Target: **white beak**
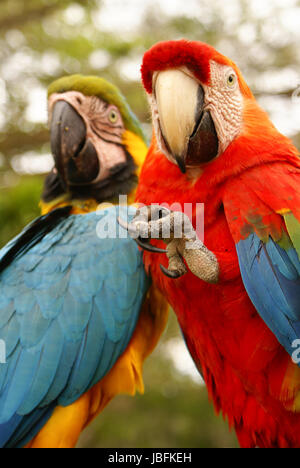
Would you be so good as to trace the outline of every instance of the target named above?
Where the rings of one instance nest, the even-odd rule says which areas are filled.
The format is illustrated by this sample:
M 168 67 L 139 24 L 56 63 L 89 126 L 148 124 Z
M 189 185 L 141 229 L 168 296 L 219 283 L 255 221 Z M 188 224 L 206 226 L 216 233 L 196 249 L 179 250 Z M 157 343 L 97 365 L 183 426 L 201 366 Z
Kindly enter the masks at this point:
M 199 83 L 181 69 L 171 69 L 165 71 L 159 72 L 155 77 L 154 87 L 162 134 L 170 149 L 172 154 L 176 159 L 177 157 L 184 158 L 187 152 L 190 137 L 195 129 L 198 103 L 198 97 Z

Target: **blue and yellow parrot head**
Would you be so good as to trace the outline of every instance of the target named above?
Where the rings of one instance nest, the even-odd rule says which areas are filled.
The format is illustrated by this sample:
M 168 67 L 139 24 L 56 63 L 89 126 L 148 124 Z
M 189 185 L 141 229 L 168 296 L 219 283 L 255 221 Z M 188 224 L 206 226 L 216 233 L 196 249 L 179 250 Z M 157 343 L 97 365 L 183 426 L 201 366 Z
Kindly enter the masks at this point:
M 139 173 L 147 152 L 146 140 L 138 120 L 131 110 L 119 89 L 102 78 L 91 76 L 74 75 L 57 80 L 48 89 L 49 122 L 51 137 L 51 148 L 55 163 L 55 168 L 46 180 L 43 196 L 43 202 L 47 203 L 67 193 L 71 199 L 85 200 L 92 199 L 99 203 L 115 199 L 120 195 L 129 195 L 136 189 Z

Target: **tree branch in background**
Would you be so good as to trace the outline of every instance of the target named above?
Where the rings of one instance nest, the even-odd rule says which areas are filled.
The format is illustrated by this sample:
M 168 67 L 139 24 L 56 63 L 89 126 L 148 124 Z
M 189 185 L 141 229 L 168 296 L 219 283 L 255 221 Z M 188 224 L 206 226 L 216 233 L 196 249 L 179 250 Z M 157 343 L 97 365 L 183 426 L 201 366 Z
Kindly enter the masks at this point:
M 9 15 L 0 18 L 0 34 L 4 33 L 10 29 L 15 29 L 20 28 L 26 25 L 27 23 L 37 21 L 42 19 L 58 10 L 62 10 L 63 9 L 70 4 L 76 3 L 85 6 L 86 2 L 82 0 L 53 0 L 51 4 L 47 4 L 36 7 L 28 8 L 28 6 L 21 8 L 17 14 L 12 14 L 10 11 Z
M 263 97 L 269 97 L 267 96 L 276 97 L 285 97 L 292 98 L 293 95 L 295 91 L 294 87 L 293 89 L 291 89 L 275 92 L 269 91 L 271 92 L 255 90 L 253 92 L 256 98 Z
M 39 148 L 45 144 L 49 142 L 49 131 L 45 128 L 40 128 L 35 131 L 31 133 L 27 133 L 20 131 L 15 131 L 11 133 L 7 133 L 0 138 L 0 150 L 5 156 L 5 158 L 9 158 L 14 156 L 29 151 L 33 151 Z
M 10 29 L 16 29 L 24 25 L 28 22 L 38 20 L 53 12 L 59 8 L 59 5 L 55 4 L 56 5 L 46 5 L 42 7 L 37 8 L 33 10 L 23 12 L 19 14 L 5 18 L 0 20 L 0 33 L 5 32 Z

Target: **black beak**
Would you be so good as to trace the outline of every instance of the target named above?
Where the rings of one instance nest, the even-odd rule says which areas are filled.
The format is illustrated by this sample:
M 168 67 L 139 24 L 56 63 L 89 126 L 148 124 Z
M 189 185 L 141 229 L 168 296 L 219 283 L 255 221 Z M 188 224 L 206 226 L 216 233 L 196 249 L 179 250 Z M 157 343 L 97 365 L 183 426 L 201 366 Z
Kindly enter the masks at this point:
M 98 175 L 100 170 L 100 165 L 97 153 L 91 141 L 87 139 L 87 132 L 85 122 L 75 109 L 71 105 L 64 101 L 58 101 L 54 106 L 50 125 L 51 139 L 51 148 L 54 158 L 56 167 L 63 181 L 68 185 L 86 184 L 93 181 Z
M 211 161 L 218 156 L 219 150 L 219 144 L 217 132 L 210 112 L 206 107 L 205 93 L 204 89 L 198 81 L 181 69 L 168 69 L 158 73 L 155 77 L 154 88 L 161 133 L 165 144 L 166 149 L 184 174 L 187 167 L 198 167 Z
M 202 164 L 208 163 L 217 157 L 219 149 L 219 142 L 214 122 L 209 111 L 203 111 L 204 101 L 204 91 L 201 85 L 199 84 L 197 108 L 195 118 L 195 127 L 193 132 L 189 139 L 186 154 L 182 156 L 181 161 L 184 161 L 184 167 L 188 166 L 191 167 L 196 167 Z
M 186 165 L 191 166 L 197 166 L 197 165 L 210 162 L 218 155 L 219 147 L 218 135 L 217 134 L 214 122 L 209 111 L 203 111 L 204 92 L 202 87 L 199 85 L 198 99 L 198 103 L 195 128 L 193 134 L 190 136 L 189 141 L 186 158 Z

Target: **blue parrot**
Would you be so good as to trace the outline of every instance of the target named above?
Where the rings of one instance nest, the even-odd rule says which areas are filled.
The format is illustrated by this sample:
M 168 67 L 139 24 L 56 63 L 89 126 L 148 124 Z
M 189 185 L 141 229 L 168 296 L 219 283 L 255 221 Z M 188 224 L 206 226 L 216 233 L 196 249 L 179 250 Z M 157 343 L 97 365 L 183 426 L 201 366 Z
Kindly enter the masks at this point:
M 115 87 L 103 80 L 92 77 L 75 76 L 60 80 L 53 85 L 49 94 L 50 105 L 51 141 L 56 166 L 46 181 L 42 204 L 42 215 L 0 251 L 0 340 L 5 343 L 6 363 L 0 365 L 0 447 L 54 448 L 70 448 L 75 446 L 82 431 L 105 407 L 119 393 L 134 395 L 136 391 L 143 392 L 142 366 L 145 359 L 155 347 L 165 327 L 167 319 L 167 306 L 159 292 L 152 286 L 143 266 L 142 255 L 135 243 L 117 221 L 118 217 L 130 220 L 137 209 L 113 205 L 118 194 L 127 194 L 133 200 L 140 167 L 147 150 L 140 127 L 123 97 Z M 105 201 L 112 203 L 109 207 L 97 203 Z

